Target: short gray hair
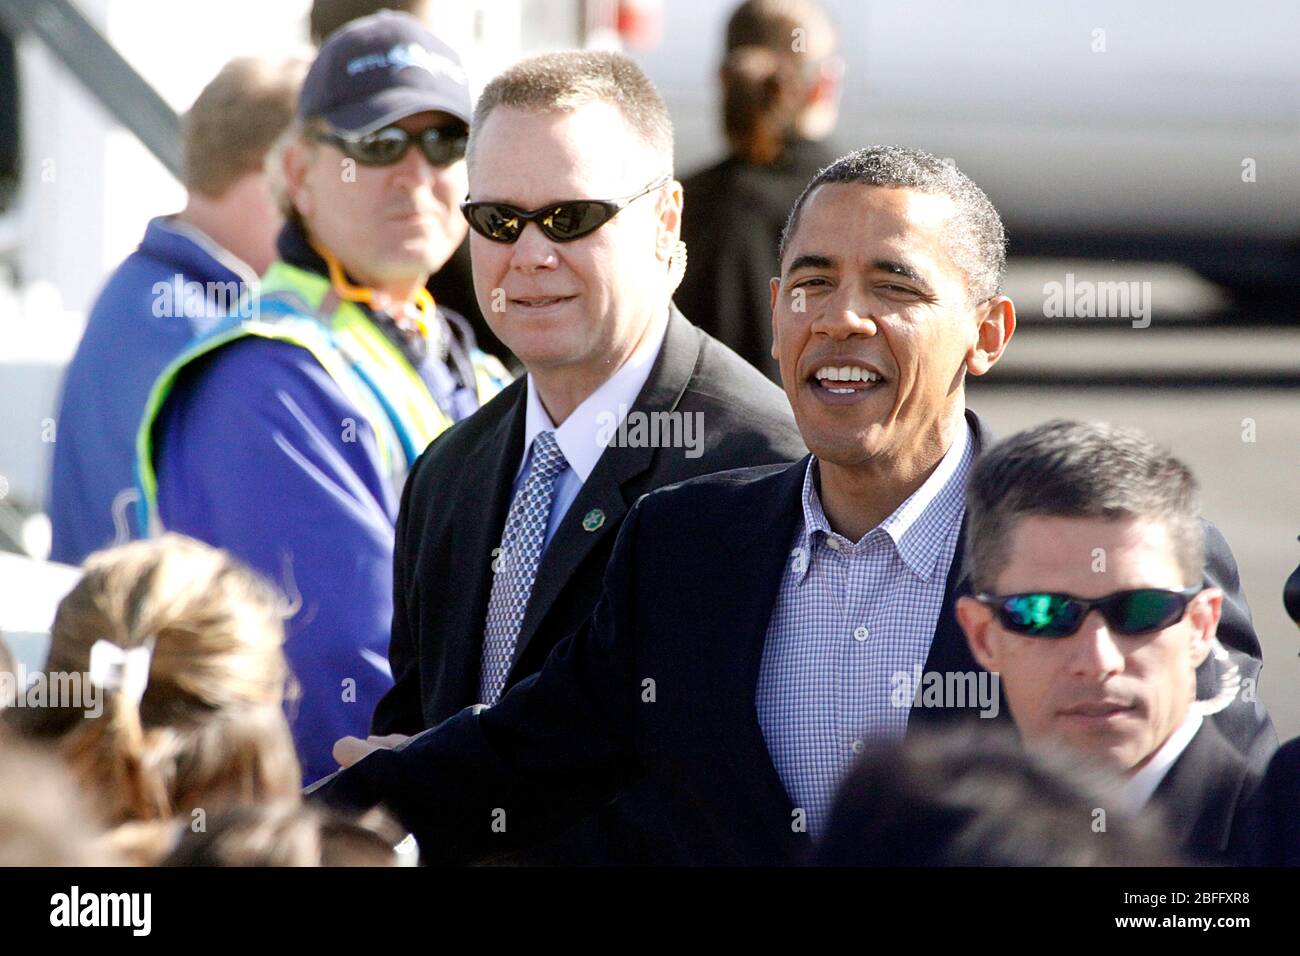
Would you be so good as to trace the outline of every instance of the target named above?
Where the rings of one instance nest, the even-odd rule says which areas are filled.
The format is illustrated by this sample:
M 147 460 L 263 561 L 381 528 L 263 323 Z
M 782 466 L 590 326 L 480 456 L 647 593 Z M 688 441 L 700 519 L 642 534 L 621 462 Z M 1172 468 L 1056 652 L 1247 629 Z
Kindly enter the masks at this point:
M 817 174 L 800 195 L 789 216 L 780 239 L 778 258 L 781 262 L 798 226 L 800 214 L 811 193 L 821 185 L 836 183 L 907 189 L 949 197 L 958 208 L 947 240 L 952 257 L 965 274 L 972 301 L 982 302 L 1000 293 L 1006 265 L 1006 233 L 998 212 L 986 194 L 954 165 L 920 149 L 893 145 L 863 148 L 843 156 Z
M 1204 571 L 1204 533 L 1199 516 L 1197 483 L 1188 466 L 1135 429 L 1109 424 L 1054 420 L 1008 437 L 983 454 L 974 466 L 967 490 L 966 556 L 976 591 L 989 591 L 1008 562 L 1015 525 L 1021 517 L 1036 516 L 1114 520 L 1141 518 L 1159 520 L 1168 528 L 1186 587 L 1202 582 Z
M 620 53 L 608 51 L 563 51 L 526 58 L 492 79 L 483 90 L 475 106 L 470 132 L 468 151 L 472 159 L 478 130 L 498 106 L 530 111 L 571 111 L 592 102 L 609 102 L 617 107 L 639 139 L 661 160 L 665 171 L 671 171 L 673 162 L 673 128 L 666 105 L 652 82 L 632 59 Z
M 264 172 L 268 189 L 277 208 L 287 221 L 302 226 L 301 215 L 294 204 L 284 173 L 284 159 L 286 151 L 292 147 L 300 148 L 309 156 L 313 156 L 318 147 L 315 135 L 328 130 L 327 123 L 320 117 L 305 119 L 295 117 L 279 138 L 273 144 L 267 154 L 264 164 Z

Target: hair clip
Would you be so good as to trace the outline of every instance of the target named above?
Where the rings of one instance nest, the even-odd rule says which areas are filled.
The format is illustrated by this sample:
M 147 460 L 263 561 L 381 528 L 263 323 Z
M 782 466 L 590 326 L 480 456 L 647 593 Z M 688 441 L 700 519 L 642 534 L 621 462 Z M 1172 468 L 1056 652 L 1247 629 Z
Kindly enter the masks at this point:
M 106 639 L 98 639 L 91 649 L 89 667 L 89 678 L 93 684 L 105 690 L 119 690 L 131 699 L 138 706 L 142 699 L 148 683 L 155 638 L 151 636 L 140 646 L 127 650 Z

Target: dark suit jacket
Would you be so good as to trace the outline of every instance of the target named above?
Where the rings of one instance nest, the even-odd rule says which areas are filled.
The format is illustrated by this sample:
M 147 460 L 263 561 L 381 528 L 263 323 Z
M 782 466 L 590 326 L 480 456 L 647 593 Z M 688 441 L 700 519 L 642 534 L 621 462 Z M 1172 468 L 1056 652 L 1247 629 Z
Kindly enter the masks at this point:
M 1252 865 L 1300 867 L 1300 738 L 1289 741 L 1278 749 L 1268 767 L 1266 775 L 1247 804 L 1243 821 L 1244 848 L 1239 858 Z
M 371 725 L 375 734 L 417 734 L 478 701 L 480 659 L 491 583 L 493 551 L 500 543 L 523 447 L 527 391 L 522 378 L 473 416 L 446 432 L 421 455 L 406 484 L 396 531 L 393 627 L 389 655 L 396 684 L 377 706 Z M 682 448 L 608 446 L 563 519 L 541 560 L 506 689 L 538 670 L 557 642 L 578 628 L 595 607 L 611 548 L 628 510 L 644 493 L 685 479 L 742 466 L 794 461 L 806 454 L 784 393 L 724 346 L 695 327 L 674 308 L 660 355 L 632 409 L 701 416 L 703 452 L 690 458 Z M 649 812 L 641 804 L 606 816 L 600 838 L 562 839 L 532 860 L 550 862 L 624 862 L 647 854 L 658 860 L 672 859 L 641 845 L 647 840 L 632 817 Z M 582 521 L 594 508 L 603 511 L 603 524 L 589 532 Z M 625 852 L 600 853 L 598 845 L 630 843 Z
M 801 516 L 800 497 L 806 460 L 791 466 L 752 468 L 715 475 L 649 494 L 629 514 L 610 560 L 601 600 L 588 623 L 557 646 L 543 668 L 482 714 L 463 713 L 397 749 L 373 753 L 322 787 L 321 798 L 350 808 L 387 802 L 435 861 L 472 859 L 514 840 L 531 840 L 601 802 L 644 775 L 657 781 L 685 859 L 700 863 L 776 864 L 804 859 L 809 838 L 792 825 L 794 809 L 770 759 L 755 708 L 755 690 L 767 626 Z M 1239 591 L 1231 555 L 1217 531 L 1208 537 L 1208 580 L 1226 589 L 1220 639 L 1236 652 L 1244 677 L 1258 674 L 1260 649 Z M 971 590 L 959 549 L 927 661 L 926 671 L 978 672 L 951 608 L 957 596 Z M 1263 710 L 1237 700 L 1228 710 L 1246 710 L 1219 723 L 1244 752 L 1275 736 Z M 911 725 L 977 714 L 921 707 L 913 711 Z M 966 413 L 981 448 L 989 440 L 977 417 Z M 509 820 L 505 832 L 491 826 L 498 811 Z
M 1211 720 L 1206 720 L 1183 752 L 1171 766 L 1152 796 L 1151 805 L 1159 809 L 1177 846 L 1191 862 L 1228 863 L 1240 860 L 1246 843 L 1243 809 L 1259 781 L 1260 772 L 1252 770 L 1240 753 L 1229 743 Z

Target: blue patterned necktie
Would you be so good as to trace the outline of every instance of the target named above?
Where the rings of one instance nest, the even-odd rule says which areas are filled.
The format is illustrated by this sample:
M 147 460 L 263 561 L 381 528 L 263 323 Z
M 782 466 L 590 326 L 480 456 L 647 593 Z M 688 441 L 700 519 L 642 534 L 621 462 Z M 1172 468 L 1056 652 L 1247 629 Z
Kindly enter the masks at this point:
M 568 464 L 556 442 L 553 431 L 543 431 L 534 439 L 530 467 L 525 481 L 514 497 L 506 520 L 500 553 L 496 560 L 488 608 L 480 672 L 480 701 L 490 705 L 496 703 L 503 689 L 512 664 L 517 641 L 540 561 L 553 499 L 555 480 Z

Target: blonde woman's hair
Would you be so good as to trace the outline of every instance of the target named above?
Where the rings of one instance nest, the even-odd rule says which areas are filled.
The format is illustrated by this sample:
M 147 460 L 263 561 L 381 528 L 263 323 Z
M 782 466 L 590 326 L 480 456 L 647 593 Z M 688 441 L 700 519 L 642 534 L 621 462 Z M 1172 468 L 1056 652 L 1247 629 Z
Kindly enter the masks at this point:
M 180 535 L 169 534 L 92 554 L 85 563 L 83 578 L 59 605 L 53 625 L 47 673 L 81 675 L 88 686 L 92 647 L 101 640 L 126 650 L 152 645 L 147 683 L 139 703 L 124 689 L 101 692 L 102 712 L 85 708 L 86 701 L 59 701 L 60 706 L 5 712 L 31 738 L 51 740 L 87 790 L 97 797 L 109 825 L 196 818 L 224 808 L 279 798 L 297 798 L 302 779 L 282 705 L 288 678 L 280 598 L 270 585 L 224 552 Z
M 172 853 L 160 863 L 164 866 L 271 866 L 276 867 L 397 866 L 402 864 L 394 847 L 402 838 L 402 829 L 381 811 L 372 811 L 356 821 L 330 810 L 289 800 L 255 807 L 243 807 L 223 814 L 211 821 L 205 832 L 184 832 Z

